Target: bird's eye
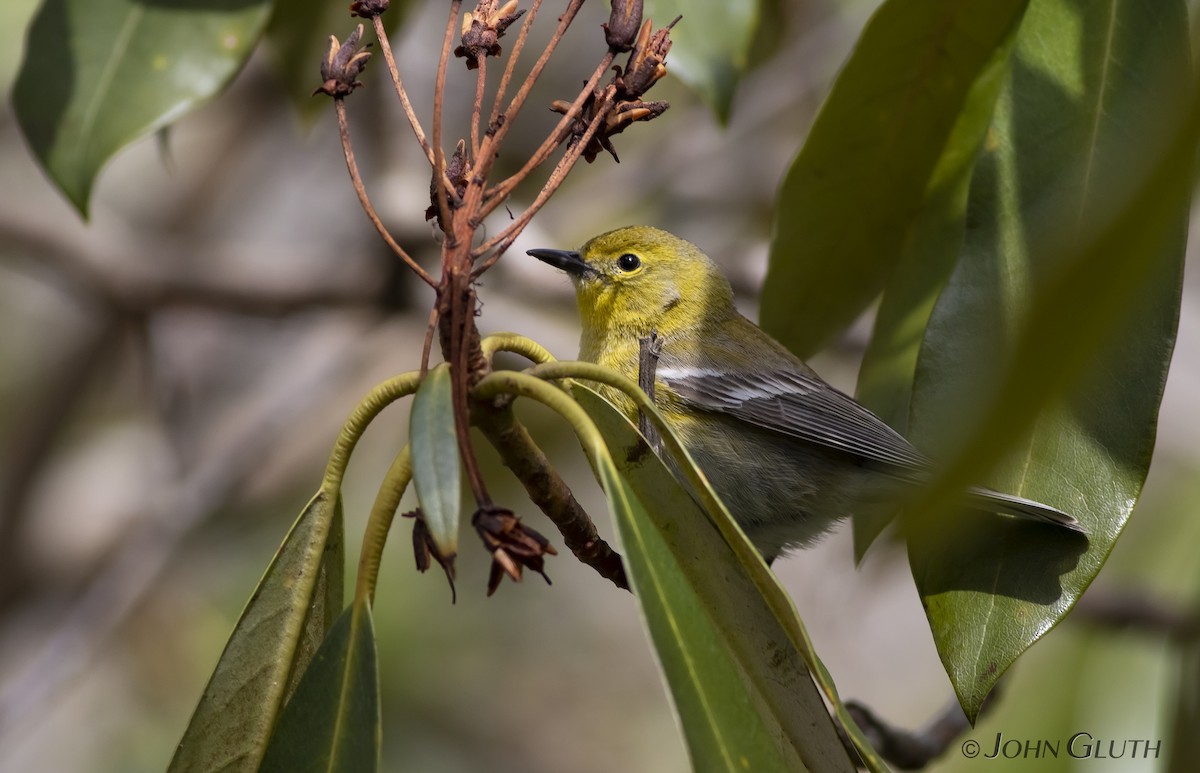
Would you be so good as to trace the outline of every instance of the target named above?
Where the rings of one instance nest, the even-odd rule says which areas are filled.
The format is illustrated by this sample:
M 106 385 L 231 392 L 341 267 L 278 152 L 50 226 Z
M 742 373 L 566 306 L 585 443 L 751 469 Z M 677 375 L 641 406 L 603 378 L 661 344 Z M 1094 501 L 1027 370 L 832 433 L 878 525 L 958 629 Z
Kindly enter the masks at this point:
M 630 253 L 622 254 L 618 259 L 617 264 L 621 270 L 628 272 L 632 271 L 638 268 L 641 264 L 639 257 Z

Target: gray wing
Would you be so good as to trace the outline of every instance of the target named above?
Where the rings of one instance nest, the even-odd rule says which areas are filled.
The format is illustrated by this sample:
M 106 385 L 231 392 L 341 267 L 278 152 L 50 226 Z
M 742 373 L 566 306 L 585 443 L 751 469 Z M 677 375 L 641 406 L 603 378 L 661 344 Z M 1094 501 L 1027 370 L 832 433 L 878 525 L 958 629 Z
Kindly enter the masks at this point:
M 657 375 L 683 402 L 699 409 L 724 413 L 755 425 L 825 447 L 849 453 L 893 476 L 914 481 L 922 479 L 929 466 L 929 460 L 880 418 L 848 396 L 831 387 L 815 375 L 796 371 L 776 371 L 756 374 L 753 380 L 711 368 L 669 367 L 659 368 Z M 974 507 L 1051 523 L 1077 531 L 1084 532 L 1072 516 L 1048 505 L 976 486 L 967 492 L 967 499 Z
M 928 466 L 928 460 L 904 438 L 873 413 L 815 376 L 793 371 L 776 371 L 756 374 L 753 381 L 738 375 L 706 368 L 666 367 L 658 370 L 657 375 L 682 401 L 700 409 L 725 413 L 752 424 L 822 446 L 846 452 L 899 471 L 920 471 Z

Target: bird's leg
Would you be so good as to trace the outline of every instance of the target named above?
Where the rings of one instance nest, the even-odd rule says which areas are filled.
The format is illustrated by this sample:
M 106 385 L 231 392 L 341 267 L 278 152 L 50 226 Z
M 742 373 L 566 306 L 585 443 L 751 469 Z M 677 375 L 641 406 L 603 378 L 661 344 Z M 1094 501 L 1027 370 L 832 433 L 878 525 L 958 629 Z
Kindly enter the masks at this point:
M 661 354 L 664 339 L 658 335 L 657 330 L 652 330 L 648 336 L 639 339 L 639 356 L 638 385 L 647 395 L 653 404 L 655 400 L 655 376 L 658 360 Z M 639 410 L 638 426 L 641 433 L 655 452 L 661 456 L 662 450 L 662 439 L 644 411 Z

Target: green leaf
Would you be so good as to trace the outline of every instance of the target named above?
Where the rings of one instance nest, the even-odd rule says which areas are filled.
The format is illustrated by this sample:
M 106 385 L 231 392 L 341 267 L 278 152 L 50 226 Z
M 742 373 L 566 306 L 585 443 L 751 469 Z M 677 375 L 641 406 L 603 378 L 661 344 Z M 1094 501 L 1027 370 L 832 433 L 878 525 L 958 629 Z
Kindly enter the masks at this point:
M 311 120 L 322 110 L 328 110 L 331 100 L 324 97 L 313 97 L 313 90 L 321 84 L 320 64 L 328 49 L 330 34 L 342 41 L 359 22 L 370 28 L 370 21 L 351 17 L 346 0 L 292 0 L 277 5 L 265 31 L 276 72 L 282 80 L 295 108 L 304 119 Z M 410 3 L 395 0 L 381 17 L 387 34 L 393 34 L 405 17 Z M 387 73 L 381 69 L 379 77 L 380 88 L 386 85 Z M 385 66 L 380 54 L 377 64 L 381 68 Z
M 1076 773 L 1092 763 L 1115 770 L 1171 770 L 1188 773 L 1199 769 L 1196 703 L 1180 705 L 1178 731 L 1172 735 L 1171 698 L 1196 694 L 1195 660 L 1196 643 L 1169 636 L 1155 624 L 1193 608 L 1200 599 L 1200 564 L 1195 559 L 1195 546 L 1200 540 L 1200 519 L 1194 518 L 1194 503 L 1200 491 L 1194 469 L 1183 476 L 1168 476 L 1176 485 L 1161 485 L 1156 499 L 1122 538 L 1122 543 L 1082 602 L 1098 613 L 1084 618 L 1082 606 L 1046 641 L 1025 655 L 1006 677 L 993 707 L 959 745 L 970 739 L 979 744 L 979 755 L 993 754 L 999 733 L 1011 754 L 1022 748 L 1014 760 L 970 758 L 950 751 L 932 768 L 937 773 L 978 773 L 985 762 L 988 769 Z M 1075 753 L 1083 754 L 1083 745 L 1100 739 L 1102 756 L 1120 755 L 1124 739 L 1128 739 L 1121 761 L 1073 759 L 1067 751 L 1071 737 L 1082 732 Z M 1028 739 L 1033 750 L 1041 746 L 1040 756 L 1024 755 L 1023 744 Z M 1159 752 L 1146 754 L 1147 744 L 1160 743 Z M 1057 759 L 1048 752 L 1048 744 L 1058 744 Z M 1115 755 L 1108 755 L 1107 743 L 1115 738 Z M 1163 766 L 1168 759 L 1180 767 Z M 1135 754 L 1133 738 L 1141 741 Z
M 273 3 L 268 0 L 45 0 L 29 31 L 24 59 L 14 90 L 14 105 L 23 133 L 43 167 L 86 218 L 91 190 L 99 170 L 117 151 L 133 141 L 167 125 L 221 90 L 241 67 L 259 39 Z
M 286 706 L 262 763 L 261 771 L 284 773 L 368 773 L 379 769 L 381 737 L 377 656 L 370 605 L 361 599 L 343 612 L 301 680 L 296 692 Z
M 656 29 L 669 23 L 678 16 L 684 16 L 671 32 L 672 46 L 667 58 L 668 71 L 677 75 L 707 102 L 722 122 L 727 121 L 734 93 L 741 74 L 746 68 L 761 9 L 759 0 L 728 2 L 721 0 L 646 0 L 644 17 L 653 19 Z
M 598 459 L 597 472 L 606 491 L 622 540 L 625 564 L 681 718 L 694 766 L 700 770 L 853 770 L 792 633 L 750 576 L 757 571 L 761 582 L 766 576 L 793 625 L 800 626 L 795 611 L 749 543 L 749 567 L 645 444 L 630 423 L 599 395 L 575 383 L 571 394 L 594 420 L 613 456 Z
M 1017 656 L 1059 622 L 1101 568 L 1138 497 L 1153 451 L 1157 413 L 1177 329 L 1192 161 L 1200 116 L 1200 98 L 1189 85 L 1188 16 L 1183 2 L 1138 0 L 1082 5 L 1066 0 L 1035 0 L 1020 33 L 1008 90 L 998 104 L 993 133 L 972 180 L 965 251 L 931 318 L 919 358 L 911 423 L 919 445 L 954 450 L 940 484 L 919 505 L 920 520 L 909 540 L 910 560 L 940 654 L 965 710 L 973 718 L 988 692 Z M 1078 517 L 1088 533 L 1086 542 L 1061 530 L 994 517 L 941 517 L 954 491 L 983 478 L 1006 449 L 1012 449 L 1002 468 L 985 480 L 990 486 L 1052 504 Z M 1181 100 L 1190 113 L 1181 125 Z M 976 429 L 963 444 L 963 427 Z
M 322 489 L 308 504 L 285 539 L 242 614 L 195 711 L 169 767 L 171 773 L 198 773 L 210 771 L 256 771 L 282 706 L 342 607 L 343 559 L 343 518 L 340 498 Z
M 429 371 L 414 397 L 410 422 L 410 436 L 412 447 L 413 477 L 424 520 L 434 541 L 443 557 L 450 559 L 456 554 L 461 502 L 461 473 L 452 398 L 450 367 L 444 363 Z
M 880 302 L 871 338 L 859 370 L 856 398 L 902 434 L 908 434 L 911 394 L 921 341 L 936 300 L 954 268 L 963 242 L 969 185 L 978 153 L 990 126 L 995 103 L 1007 79 L 1010 57 L 1018 29 L 1013 27 L 969 91 L 966 102 L 935 169 L 921 209 L 911 226 Z M 872 511 L 864 510 L 852 514 L 856 559 L 861 560 L 869 546 L 895 515 L 894 508 Z
M 914 231 L 927 226 L 918 220 L 938 188 L 938 173 L 949 174 L 947 154 L 970 151 L 971 127 L 962 125 L 965 108 L 973 111 L 972 124 L 985 109 L 973 95 L 976 82 L 992 73 L 1022 15 L 1028 0 L 887 0 L 872 17 L 823 105 L 810 134 L 784 179 L 776 207 L 776 218 L 760 314 L 762 326 L 802 358 L 811 355 L 852 322 L 884 288 Z

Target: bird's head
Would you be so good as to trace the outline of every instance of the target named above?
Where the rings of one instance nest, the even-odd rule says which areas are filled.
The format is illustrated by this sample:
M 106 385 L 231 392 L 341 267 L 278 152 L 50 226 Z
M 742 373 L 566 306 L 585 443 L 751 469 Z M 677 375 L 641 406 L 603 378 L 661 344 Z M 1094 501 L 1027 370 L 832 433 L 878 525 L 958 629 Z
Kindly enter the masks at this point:
M 705 320 L 720 319 L 733 311 L 732 291 L 728 282 L 715 265 L 698 247 L 665 231 L 647 226 L 630 226 L 611 231 L 591 239 L 578 250 L 532 249 L 529 254 L 569 274 L 575 286 L 585 333 L 598 334 L 625 331 L 643 335 L 654 329 L 665 335 L 702 324 Z

